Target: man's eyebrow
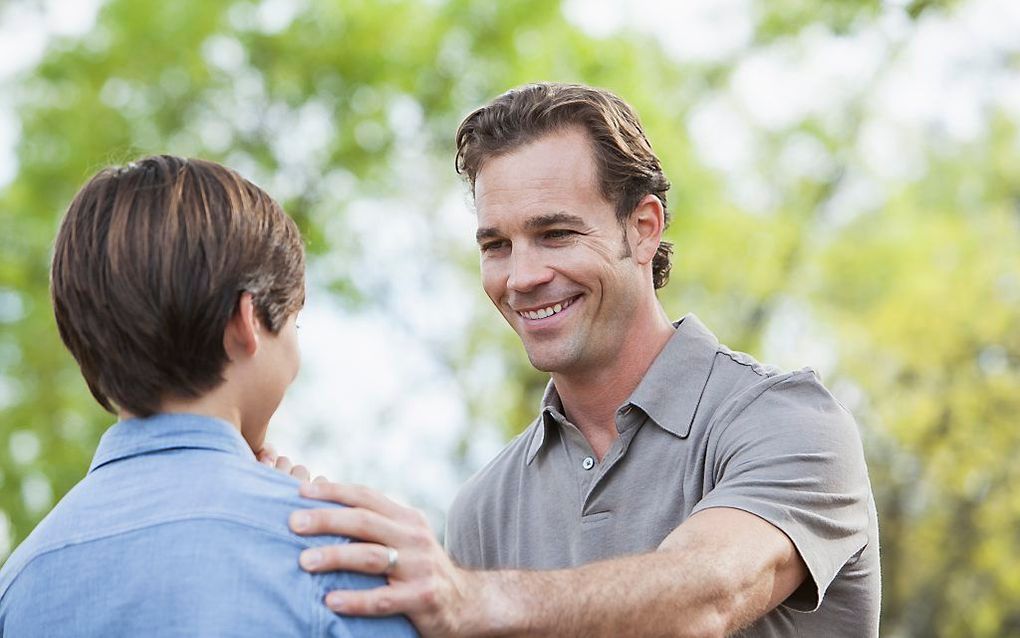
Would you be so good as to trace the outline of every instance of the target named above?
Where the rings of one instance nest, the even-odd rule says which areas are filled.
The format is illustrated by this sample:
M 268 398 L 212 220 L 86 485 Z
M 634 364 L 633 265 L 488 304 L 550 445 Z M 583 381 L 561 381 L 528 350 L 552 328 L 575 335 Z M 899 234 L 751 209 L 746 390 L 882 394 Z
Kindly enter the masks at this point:
M 563 224 L 578 226 L 584 226 L 584 220 L 582 217 L 561 211 L 559 212 L 535 216 L 528 219 L 524 224 L 524 228 L 528 230 L 534 230 L 552 225 Z
M 535 230 L 558 224 L 562 224 L 574 226 L 584 226 L 585 223 L 583 218 L 579 216 L 561 211 L 552 213 L 534 216 L 526 220 L 523 225 L 525 230 Z M 476 232 L 476 242 L 480 243 L 484 240 L 504 236 L 501 232 L 493 227 L 479 228 Z
M 501 234 L 497 229 L 490 227 L 486 228 L 479 228 L 476 232 L 476 242 L 480 243 L 484 240 L 502 236 Z

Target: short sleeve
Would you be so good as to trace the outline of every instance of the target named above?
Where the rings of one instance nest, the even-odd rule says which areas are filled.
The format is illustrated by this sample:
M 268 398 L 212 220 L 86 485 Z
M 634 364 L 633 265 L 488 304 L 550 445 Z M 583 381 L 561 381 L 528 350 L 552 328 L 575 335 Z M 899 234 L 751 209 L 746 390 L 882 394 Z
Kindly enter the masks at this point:
M 851 415 L 833 398 L 810 370 L 775 377 L 734 406 L 716 427 L 710 456 L 715 485 L 695 507 L 694 512 L 715 507 L 727 507 L 747 511 L 769 522 L 790 538 L 809 570 L 809 579 L 783 604 L 797 611 L 814 611 L 819 607 L 830 584 L 845 564 L 857 557 L 868 543 L 870 488 L 859 432 Z
M 468 568 L 482 568 L 481 545 L 481 536 L 479 530 L 477 503 L 473 495 L 474 491 L 473 481 L 461 489 L 450 508 L 447 517 L 444 543 L 448 554 L 458 565 Z

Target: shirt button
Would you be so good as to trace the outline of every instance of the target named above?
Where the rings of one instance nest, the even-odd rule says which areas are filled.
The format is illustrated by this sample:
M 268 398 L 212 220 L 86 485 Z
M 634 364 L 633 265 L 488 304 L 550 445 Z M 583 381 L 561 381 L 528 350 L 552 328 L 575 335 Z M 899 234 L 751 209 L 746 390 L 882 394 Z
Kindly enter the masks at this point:
M 595 461 L 592 457 L 588 456 L 583 459 L 582 464 L 582 468 L 585 470 L 590 470 L 595 466 Z

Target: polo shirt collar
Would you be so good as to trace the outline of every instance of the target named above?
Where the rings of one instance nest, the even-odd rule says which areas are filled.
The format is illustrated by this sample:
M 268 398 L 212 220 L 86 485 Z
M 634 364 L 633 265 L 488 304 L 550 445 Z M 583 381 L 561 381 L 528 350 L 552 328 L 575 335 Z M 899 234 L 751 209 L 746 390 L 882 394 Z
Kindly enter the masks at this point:
M 231 423 L 215 418 L 189 414 L 158 414 L 150 417 L 123 420 L 110 427 L 101 438 L 89 470 L 91 472 L 108 463 L 139 455 L 172 449 L 200 449 L 215 450 L 255 460 L 255 455 L 240 433 Z
M 660 427 L 682 438 L 688 436 L 702 395 L 708 381 L 719 347 L 719 339 L 693 314 L 688 314 L 675 323 L 676 331 L 650 367 L 627 402 L 639 408 Z
M 719 345 L 718 339 L 692 312 L 673 324 L 676 331 L 656 358 L 624 406 L 632 405 L 640 409 L 660 427 L 682 438 L 689 434 L 702 393 L 708 381 Z M 551 379 L 542 398 L 541 409 L 526 456 L 526 464 L 530 465 L 545 444 L 548 429 L 564 419 L 562 403 Z
M 549 379 L 541 401 L 541 411 L 538 418 L 533 425 L 534 430 L 526 457 L 526 464 L 530 465 L 545 443 L 548 427 L 554 427 L 557 422 L 564 419 L 562 403 L 552 380 Z

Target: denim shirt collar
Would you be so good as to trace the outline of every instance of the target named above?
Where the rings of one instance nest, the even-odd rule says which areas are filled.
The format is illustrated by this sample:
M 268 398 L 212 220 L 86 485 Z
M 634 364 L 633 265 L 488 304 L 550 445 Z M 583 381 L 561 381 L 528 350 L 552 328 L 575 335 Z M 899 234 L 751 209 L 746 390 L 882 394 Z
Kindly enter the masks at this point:
M 128 419 L 116 423 L 105 432 L 101 439 L 89 469 L 90 473 L 103 465 L 134 456 L 172 449 L 204 449 L 221 451 L 255 460 L 255 455 L 241 434 L 231 423 L 215 418 L 190 414 L 158 414 L 150 417 Z

